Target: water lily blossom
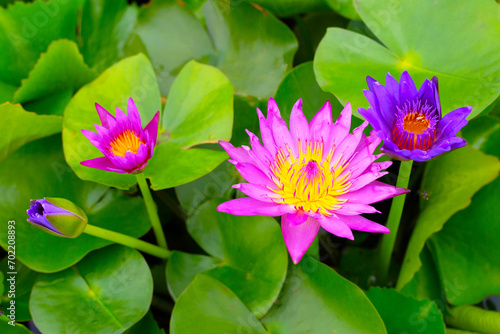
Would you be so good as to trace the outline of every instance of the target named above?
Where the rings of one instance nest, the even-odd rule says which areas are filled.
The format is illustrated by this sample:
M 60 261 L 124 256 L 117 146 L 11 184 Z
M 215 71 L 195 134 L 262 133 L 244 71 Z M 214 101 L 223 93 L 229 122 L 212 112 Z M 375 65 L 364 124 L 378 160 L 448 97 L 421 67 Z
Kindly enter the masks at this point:
M 29 218 L 27 219 L 30 223 L 50 234 L 62 237 L 74 238 L 80 235 L 84 230 L 87 225 L 88 221 L 87 217 L 84 211 L 70 201 L 62 198 L 52 198 L 46 197 L 46 198 L 30 201 L 30 207 L 27 211 Z
M 85 166 L 120 173 L 138 173 L 142 172 L 151 158 L 156 144 L 159 118 L 159 112 L 157 112 L 147 126 L 143 129 L 141 123 L 141 119 L 137 109 L 131 97 L 127 106 L 127 115 L 118 107 L 116 111 L 116 118 L 111 115 L 105 108 L 96 103 L 96 108 L 102 125 L 95 124 L 97 133 L 83 129 L 81 130 L 84 136 L 97 148 L 105 155 L 101 157 L 80 162 Z
M 425 161 L 434 158 L 443 153 L 466 145 L 466 140 L 455 136 L 461 128 L 467 124 L 467 118 L 473 107 L 462 107 L 452 111 L 442 117 L 438 88 L 438 80 L 435 76 L 431 80 L 426 79 L 418 91 L 410 75 L 404 70 L 399 83 L 388 73 L 385 86 L 370 77 L 366 78 L 369 89 L 363 91 L 370 104 L 368 109 L 359 108 L 359 112 L 372 126 L 384 143 L 381 150 L 394 159 L 403 160 Z
M 364 218 L 359 214 L 379 212 L 370 204 L 408 192 L 408 190 L 388 185 L 375 180 L 388 173 L 381 171 L 390 166 L 391 162 L 374 162 L 382 155 L 372 155 L 381 140 L 374 134 L 367 137 L 362 133 L 368 124 L 367 122 L 350 132 L 352 110 L 348 103 L 337 121 L 333 123 L 330 104 L 328 100 L 309 124 L 302 111 L 302 100 L 298 100 L 291 113 L 289 130 L 286 123 L 281 117 L 276 102 L 271 98 L 268 105 L 267 119 L 257 108 L 263 145 L 257 136 L 247 130 L 250 137 L 251 147 L 244 146 L 236 148 L 228 142 L 220 140 L 220 144 L 230 156 L 230 160 L 248 183 L 237 184 L 233 186 L 249 196 L 228 201 L 218 206 L 217 211 L 244 216 L 254 215 L 281 216 L 281 225 L 284 241 L 294 263 L 298 263 L 314 239 L 321 227 L 332 234 L 353 240 L 352 229 L 369 232 L 390 232 L 386 227 Z

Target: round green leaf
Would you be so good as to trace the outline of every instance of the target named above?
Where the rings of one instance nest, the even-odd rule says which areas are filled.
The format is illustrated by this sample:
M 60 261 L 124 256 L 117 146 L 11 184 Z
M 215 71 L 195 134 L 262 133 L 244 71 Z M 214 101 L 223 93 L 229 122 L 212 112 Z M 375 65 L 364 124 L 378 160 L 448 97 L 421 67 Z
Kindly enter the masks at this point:
M 206 270 L 217 262 L 216 267 L 204 273 L 217 279 L 234 292 L 241 300 L 256 316 L 260 317 L 265 314 L 277 297 L 285 278 L 287 267 L 287 254 L 280 228 L 276 221 L 270 217 L 252 216 L 248 217 L 231 215 L 217 212 L 216 207 L 224 200 L 216 199 L 208 201 L 201 205 L 187 221 L 188 231 L 198 244 L 210 255 L 215 258 L 214 262 L 197 257 L 191 258 L 184 257 L 181 261 L 168 264 L 168 272 L 173 271 L 180 272 L 187 270 L 189 271 L 176 276 L 180 278 L 191 278 L 194 272 L 193 268 L 185 269 L 188 260 L 202 262 L 198 267 Z M 169 288 L 186 286 L 189 282 L 174 282 L 175 276 L 168 276 Z M 182 291 L 178 289 L 173 292 L 178 296 Z
M 165 334 L 165 330 L 164 329 L 160 329 L 153 316 L 151 312 L 150 310 L 142 319 L 130 328 L 123 333 L 128 334 Z
M 50 43 L 54 40 L 63 38 L 75 40 L 75 36 L 78 14 L 77 14 L 81 1 L 36 1 L 32 3 L 17 2 L 6 9 L 0 7 L 0 45 L 2 45 L 2 57 L 0 57 L 0 81 L 16 86 L 20 85 L 22 79 L 27 77 L 39 57 L 40 53 L 45 52 Z
M 324 3 L 324 0 L 310 0 L 306 1 L 300 0 L 257 0 L 252 2 L 259 5 L 264 7 L 276 15 L 282 17 L 286 17 L 308 12 L 323 10 L 328 8 Z M 229 7 L 231 11 L 235 7 L 239 6 L 243 0 L 238 1 L 227 2 Z
M 12 322 L 6 315 L 1 315 L 0 318 L 0 330 L 2 333 L 17 334 L 26 334 L 33 333 L 30 331 L 24 326 L 16 322 L 13 322 L 14 325 L 9 324 L 9 322 L 13 323 Z
M 34 112 L 40 115 L 46 115 L 44 114 L 52 115 L 63 116 L 65 108 L 71 99 L 73 94 L 72 90 L 68 88 L 57 92 L 50 95 L 45 96 L 36 100 L 23 103 L 23 106 L 25 110 Z
M 173 334 L 185 334 L 200 333 L 209 334 L 232 333 L 266 334 L 267 332 L 259 321 L 246 307 L 238 297 L 227 287 L 219 281 L 203 274 L 197 276 L 177 301 L 173 310 L 170 326 L 170 332 Z
M 277 87 L 291 63 L 297 47 L 297 42 L 291 30 L 283 23 L 278 20 L 265 10 L 251 5 L 245 1 L 240 2 L 237 6 L 227 8 L 228 4 L 220 1 L 209 0 L 202 6 L 208 30 L 217 51 L 217 58 L 213 64 L 225 73 L 232 83 L 236 92 L 243 95 L 251 95 L 261 98 L 267 98 L 274 95 Z
M 18 103 L 22 103 L 33 100 L 65 90 L 69 89 L 73 92 L 96 77 L 96 73 L 89 68 L 85 63 L 81 55 L 75 42 L 63 39 L 51 43 L 48 48 L 46 53 L 42 53 L 36 65 L 30 73 L 28 78 L 23 80 L 21 86 L 16 92 L 14 96 L 14 102 Z
M 130 248 L 119 245 L 114 245 L 91 253 L 75 266 L 54 274 L 41 275 L 34 285 L 30 302 L 30 307 L 35 324 L 42 332 L 51 333 L 79 333 L 83 331 L 93 333 L 121 333 L 138 321 L 147 313 L 152 299 L 153 285 L 151 273 L 146 262 L 140 253 Z
M 352 20 L 360 20 L 360 17 L 356 10 L 355 6 L 354 5 L 353 0 L 326 0 L 326 3 L 335 11 L 343 16 Z
M 128 5 L 127 0 L 85 0 L 83 5 L 81 17 L 81 36 L 82 45 L 81 50 L 87 64 L 101 72 L 124 56 L 124 47 L 130 36 L 137 21 L 138 11 L 136 5 Z
M 381 82 L 385 82 L 386 73 L 389 72 L 398 79 L 403 70 L 408 70 L 419 86 L 425 78 L 437 76 L 440 82 L 440 98 L 444 114 L 463 106 L 473 106 L 472 118 L 493 102 L 500 92 L 500 64 L 497 60 L 497 56 L 500 52 L 500 36 L 497 32 L 500 7 L 493 1 L 443 0 L 437 4 L 432 1 L 423 2 L 409 1 L 388 2 L 373 0 L 356 0 L 358 12 L 365 23 L 383 43 L 382 45 L 364 36 L 341 29 L 330 29 L 318 48 L 314 62 L 317 80 L 322 88 L 335 94 L 343 103 L 350 101 L 356 107 L 367 107 L 368 103 L 362 93 L 362 89 L 367 89 L 366 76 L 370 76 Z M 467 29 L 463 29 L 463 23 L 467 23 Z
M 125 111 L 128 99 L 132 97 L 137 107 L 142 120 L 142 127 L 146 126 L 160 108 L 160 95 L 155 75 L 150 62 L 144 55 L 137 55 L 123 60 L 104 71 L 99 77 L 79 90 L 70 101 L 64 113 L 63 132 L 63 144 L 66 160 L 70 166 L 81 179 L 102 183 L 121 189 L 127 189 L 136 183 L 135 175 L 115 173 L 82 166 L 79 162 L 103 156 L 101 152 L 81 133 L 81 129 L 87 129 L 95 132 L 94 124 L 101 124 L 95 106 L 96 102 L 112 113 L 118 107 Z
M 143 6 L 139 16 L 138 23 L 135 29 L 135 33 L 140 37 L 144 44 L 157 74 L 159 84 L 162 95 L 167 95 L 175 78 L 184 64 L 193 59 L 207 63 L 209 58 L 215 54 L 208 34 L 198 20 L 190 11 L 185 8 L 181 7 L 177 1 L 170 0 L 163 2 L 154 1 L 147 6 Z
M 428 200 L 421 199 L 422 208 L 412 235 L 409 242 L 401 272 L 399 276 L 397 289 L 399 290 L 405 286 L 419 269 L 421 265 L 420 254 L 428 238 L 433 234 L 442 229 L 443 225 L 452 215 L 468 206 L 471 201 L 471 197 L 480 189 L 495 178 L 500 168 L 500 164 L 496 158 L 483 153 L 470 146 L 466 146 L 442 156 L 435 160 L 429 162 L 424 173 L 421 186 L 421 190 L 427 193 Z
M 306 255 L 296 266 L 291 267 L 279 299 L 262 320 L 270 334 L 327 333 L 387 333 L 383 323 L 377 312 L 361 289 L 338 274 L 331 268 Z
M 372 288 L 365 293 L 377 310 L 384 322 L 388 333 L 396 333 L 419 334 L 424 333 L 445 334 L 445 326 L 441 312 L 437 308 L 436 304 L 429 300 L 418 301 L 412 298 L 404 296 L 392 289 Z
M 3 161 L 0 167 L 0 217 L 2 221 L 16 220 L 16 257 L 30 268 L 40 272 L 52 272 L 61 270 L 70 266 L 77 262 L 89 252 L 110 244 L 108 241 L 84 234 L 75 239 L 71 239 L 53 236 L 26 222 L 30 199 L 39 199 L 45 197 L 63 197 L 73 202 L 85 211 L 91 224 L 136 237 L 140 237 L 150 229 L 150 225 L 145 206 L 141 198 L 125 196 L 119 191 L 97 184 L 80 180 L 64 161 L 60 138 L 50 137 L 26 145 Z M 8 224 L 0 224 L 0 245 L 7 250 Z
M 2 135 L 0 138 L 0 161 L 21 147 L 25 144 L 34 140 L 52 135 L 61 131 L 62 126 L 62 118 L 58 116 L 46 115 L 38 115 L 34 113 L 25 111 L 20 105 L 16 104 L 5 103 L 0 106 L 0 116 L 2 120 L 0 124 L 0 132 Z

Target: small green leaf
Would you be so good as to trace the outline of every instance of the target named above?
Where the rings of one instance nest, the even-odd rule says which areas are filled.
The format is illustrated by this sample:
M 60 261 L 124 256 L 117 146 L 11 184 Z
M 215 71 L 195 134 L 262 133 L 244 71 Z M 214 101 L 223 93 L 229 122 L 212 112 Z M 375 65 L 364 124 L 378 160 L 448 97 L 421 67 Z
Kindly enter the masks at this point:
M 27 102 L 23 104 L 24 109 L 28 111 L 34 112 L 40 115 L 52 115 L 63 116 L 65 108 L 71 99 L 73 94 L 72 89 L 66 89 L 61 91 L 41 98 L 34 101 Z
M 0 139 L 0 162 L 9 155 L 25 144 L 34 140 L 52 135 L 61 131 L 62 127 L 62 117 L 49 115 L 38 115 L 34 113 L 25 111 L 20 105 L 16 104 L 5 103 L 0 106 L 0 116 L 2 120 L 0 124 L 0 132 L 2 135 Z
M 209 0 L 202 6 L 208 30 L 213 41 L 218 57 L 213 64 L 226 74 L 234 86 L 236 92 L 243 95 L 251 95 L 261 98 L 267 98 L 274 95 L 275 91 L 286 71 L 290 66 L 297 47 L 297 42 L 291 30 L 283 23 L 278 20 L 265 10 L 254 6 L 244 1 L 228 10 L 228 4 L 219 1 Z
M 422 208 L 408 246 L 401 272 L 399 276 L 397 289 L 399 290 L 409 283 L 414 275 L 421 267 L 420 254 L 428 238 L 433 234 L 441 230 L 445 222 L 456 212 L 465 208 L 470 204 L 472 195 L 495 178 L 500 168 L 500 164 L 496 158 L 485 154 L 469 146 L 467 146 L 442 156 L 435 160 L 429 162 L 424 173 L 420 189 L 428 194 L 428 200 L 421 199 Z
M 361 289 L 338 274 L 331 268 L 306 255 L 297 265 L 291 267 L 282 291 L 278 300 L 262 320 L 270 334 L 329 333 L 387 333 L 383 323 L 377 312 Z
M 2 333 L 17 334 L 29 334 L 34 332 L 29 331 L 26 327 L 10 319 L 9 319 L 5 314 L 0 316 L 0 330 Z M 9 322 L 13 324 L 13 325 L 9 324 Z
M 216 207 L 224 201 L 220 199 L 215 199 L 206 202 L 198 207 L 196 211 L 187 221 L 188 231 L 195 240 L 208 254 L 212 256 L 212 260 L 198 255 L 179 254 L 178 261 L 169 262 L 167 268 L 167 277 L 169 288 L 173 293 L 174 297 L 181 295 L 183 288 L 188 285 L 196 273 L 204 271 L 204 274 L 217 279 L 234 292 L 241 300 L 256 316 L 260 317 L 265 314 L 277 297 L 286 275 L 287 265 L 287 254 L 279 226 L 274 219 L 267 217 L 253 216 L 247 217 L 231 215 L 217 212 Z
M 327 6 L 325 5 L 323 0 L 310 0 L 306 1 L 300 0 L 257 0 L 252 3 L 260 5 L 267 9 L 276 15 L 280 17 L 287 17 L 303 13 L 310 12 L 318 11 L 327 9 Z M 233 8 L 239 6 L 241 2 L 236 1 L 234 2 L 228 2 L 227 6 L 229 10 L 233 10 Z
M 81 133 L 81 129 L 87 129 L 95 132 L 94 124 L 101 124 L 95 106 L 96 102 L 112 113 L 118 107 L 125 111 L 128 99 L 132 97 L 137 107 L 142 120 L 143 128 L 160 108 L 160 96 L 155 74 L 149 61 L 143 54 L 127 58 L 110 67 L 96 79 L 83 87 L 73 96 L 64 113 L 63 144 L 66 160 L 70 166 L 81 179 L 102 183 L 121 189 L 127 189 L 137 183 L 134 175 L 116 173 L 82 166 L 79 162 L 103 156 L 101 152 Z
M 140 253 L 130 248 L 119 245 L 113 245 L 92 253 L 75 266 L 54 274 L 41 275 L 34 286 L 30 302 L 30 307 L 35 324 L 41 331 L 49 333 L 73 333 L 83 330 L 93 333 L 121 333 L 138 321 L 147 313 L 151 302 L 153 290 L 153 283 L 151 273 L 146 262 Z
M 392 289 L 372 288 L 365 293 L 377 310 L 384 322 L 388 333 L 399 333 L 418 334 L 422 333 L 445 334 L 445 326 L 442 315 L 436 305 L 436 304 L 429 300 L 418 301 L 412 298 L 404 296 Z
M 119 191 L 91 182 L 85 182 L 78 178 L 64 160 L 60 138 L 53 136 L 26 145 L 3 161 L 0 165 L 0 215 L 1 221 L 15 220 L 17 245 L 23 245 L 16 249 L 16 258 L 32 269 L 41 272 L 54 272 L 67 268 L 82 259 L 88 252 L 109 245 L 109 241 L 84 234 L 75 239 L 71 239 L 52 236 L 27 222 L 26 211 L 29 207 L 29 200 L 53 196 L 63 197 L 73 202 L 85 211 L 91 224 L 135 237 L 139 237 L 146 233 L 151 227 L 142 198 L 125 196 Z M 0 224 L 0 245 L 7 250 L 8 224 Z
M 184 334 L 200 333 L 209 334 L 232 333 L 266 334 L 267 332 L 257 318 L 249 311 L 238 297 L 227 287 L 219 281 L 203 274 L 197 276 L 177 301 L 173 310 L 170 325 L 170 332 L 173 334 Z
M 63 39 L 51 43 L 47 49 L 46 53 L 42 53 L 36 65 L 30 73 L 28 78 L 23 80 L 21 86 L 16 92 L 14 96 L 14 102 L 21 103 L 38 99 L 68 89 L 74 92 L 87 83 L 96 77 L 96 73 L 89 68 L 84 62 L 82 55 L 81 55 L 75 42 Z
M 128 5 L 126 0 L 86 0 L 84 3 L 81 16 L 82 17 L 81 28 L 81 38 L 83 45 L 81 49 L 86 62 L 93 68 L 100 72 L 104 70 L 116 62 L 124 57 L 124 46 L 130 37 L 135 25 L 137 21 L 138 11 L 136 5 Z

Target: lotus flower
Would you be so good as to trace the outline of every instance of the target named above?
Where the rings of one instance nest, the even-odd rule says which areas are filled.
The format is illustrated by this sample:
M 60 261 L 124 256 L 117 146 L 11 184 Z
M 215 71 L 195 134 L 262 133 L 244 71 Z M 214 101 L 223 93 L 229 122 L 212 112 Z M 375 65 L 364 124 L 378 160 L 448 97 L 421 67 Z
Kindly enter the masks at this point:
M 369 90 L 363 91 L 370 104 L 368 109 L 359 108 L 359 113 L 370 123 L 384 143 L 381 150 L 394 159 L 403 160 L 425 161 L 434 158 L 443 153 L 466 145 L 466 140 L 455 136 L 461 128 L 468 124 L 466 118 L 470 113 L 473 107 L 462 107 L 450 112 L 442 118 L 438 87 L 438 80 L 436 76 L 430 80 L 426 79 L 418 91 L 410 75 L 404 70 L 399 83 L 388 73 L 386 79 L 386 87 L 369 76 L 367 80 Z
M 37 227 L 53 235 L 64 237 L 74 238 L 80 235 L 84 230 L 87 225 L 88 220 L 85 212 L 69 200 L 58 198 L 47 198 L 30 201 L 30 207 L 27 211 L 29 216 L 28 221 Z
M 268 105 L 267 119 L 257 108 L 263 145 L 257 136 L 247 130 L 250 137 L 251 147 L 244 146 L 236 148 L 228 142 L 220 141 L 220 145 L 225 149 L 239 172 L 248 183 L 237 184 L 233 186 L 249 196 L 228 201 L 218 206 L 218 211 L 236 215 L 250 215 L 281 216 L 281 225 L 284 241 L 294 263 L 298 263 L 314 239 L 321 227 L 332 234 L 353 240 L 352 229 L 361 231 L 389 233 L 388 228 L 365 218 L 359 214 L 379 212 L 370 204 L 407 192 L 408 190 L 388 185 L 375 180 L 388 173 L 380 171 L 392 165 L 390 161 L 378 163 L 374 161 L 382 155 L 372 155 L 380 140 L 376 135 L 364 136 L 363 131 L 368 124 L 366 122 L 349 134 L 352 113 L 350 104 L 347 104 L 337 121 L 333 123 L 330 104 L 328 100 L 309 124 L 302 111 L 302 100 L 298 100 L 291 113 L 290 122 L 290 131 L 281 116 L 276 102 L 271 98 Z
M 116 118 L 111 115 L 108 111 L 96 103 L 96 108 L 102 124 L 102 126 L 95 123 L 96 133 L 83 129 L 81 130 L 84 136 L 96 147 L 104 154 L 104 157 L 97 158 L 80 162 L 85 166 L 120 173 L 139 173 L 143 171 L 153 154 L 156 143 L 158 130 L 159 112 L 157 112 L 147 126 L 142 130 L 141 118 L 131 97 L 128 101 L 127 111 L 128 116 L 118 107 L 116 111 Z

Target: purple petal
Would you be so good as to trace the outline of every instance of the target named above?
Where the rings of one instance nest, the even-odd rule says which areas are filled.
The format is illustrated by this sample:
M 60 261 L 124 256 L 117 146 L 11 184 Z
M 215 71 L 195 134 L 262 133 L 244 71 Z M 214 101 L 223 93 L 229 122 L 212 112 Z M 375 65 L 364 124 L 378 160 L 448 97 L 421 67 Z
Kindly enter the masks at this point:
M 399 84 L 396 79 L 392 77 L 390 73 L 387 73 L 386 78 L 386 83 L 385 85 L 388 92 L 395 100 L 396 104 L 399 104 Z
M 347 199 L 351 203 L 358 203 L 371 204 L 409 192 L 410 190 L 393 186 L 378 181 L 374 181 L 369 184 L 358 190 L 346 193 L 337 197 L 343 199 Z
M 435 97 L 434 97 L 437 109 L 438 109 L 438 114 L 440 120 L 442 118 L 441 105 L 440 106 L 439 90 L 438 79 L 435 75 L 431 80 L 434 85 L 434 93 Z
M 399 100 L 400 104 L 403 104 L 407 102 L 407 101 L 411 101 L 415 98 L 417 94 L 417 90 L 415 84 L 413 80 L 407 71 L 404 71 L 401 76 L 400 83 L 400 98 Z
M 276 199 L 276 194 L 264 186 L 250 183 L 239 183 L 241 184 L 236 184 L 231 187 L 237 189 L 238 189 L 245 194 L 251 197 L 260 201 L 271 203 L 275 203 L 273 199 Z
M 379 112 L 382 117 L 389 128 L 391 128 L 395 121 L 396 109 L 396 102 L 383 85 L 376 83 L 374 89 L 377 99 L 379 108 Z
M 127 171 L 122 169 L 117 168 L 107 157 L 99 157 L 101 158 L 97 158 L 84 161 L 80 162 L 83 166 L 85 166 L 98 169 L 120 173 L 127 173 Z
M 281 216 L 286 214 L 295 212 L 296 210 L 292 205 L 269 203 L 264 202 L 248 197 L 231 200 L 221 204 L 217 207 L 217 211 L 231 214 L 235 215 L 246 216 L 258 215 L 267 216 Z
M 375 233 L 388 233 L 391 231 L 386 227 L 384 226 L 369 220 L 359 215 L 348 216 L 342 215 L 338 215 L 339 219 L 340 219 L 349 226 L 350 229 L 361 231 Z
M 390 134 L 390 131 L 384 119 L 376 113 L 372 107 L 368 107 L 368 109 L 358 108 L 359 113 L 365 120 L 369 122 L 378 135 L 382 140 L 386 140 L 388 134 Z
M 351 230 L 348 225 L 334 215 L 327 217 L 322 215 L 317 219 L 322 228 L 334 235 L 352 240 L 355 240 Z
M 435 96 L 435 87 L 433 82 L 432 82 L 428 79 L 426 79 L 423 83 L 418 92 L 418 99 L 421 101 L 422 105 L 428 104 L 426 105 L 432 106 L 436 108 L 436 113 L 438 110 L 438 108 L 436 104 Z
M 99 105 L 100 104 L 95 103 L 95 106 L 101 121 L 102 126 L 109 129 L 115 126 L 116 124 L 116 120 L 106 109 Z
M 282 232 L 285 244 L 294 264 L 298 263 L 314 240 L 319 230 L 320 226 L 316 219 L 309 217 L 307 219 L 304 223 L 298 225 L 294 225 L 288 220 L 288 216 L 282 216 L 281 223 Z
M 39 200 L 39 203 L 43 206 L 44 212 L 45 215 L 54 214 L 64 214 L 68 215 L 68 214 L 72 215 L 76 215 L 74 213 L 61 208 L 51 203 L 45 199 L 41 200 Z
M 460 129 L 464 127 L 468 122 L 466 118 L 470 113 L 472 111 L 472 107 L 462 107 L 452 111 L 445 115 L 439 122 L 437 126 L 437 139 L 450 137 L 456 135 Z

